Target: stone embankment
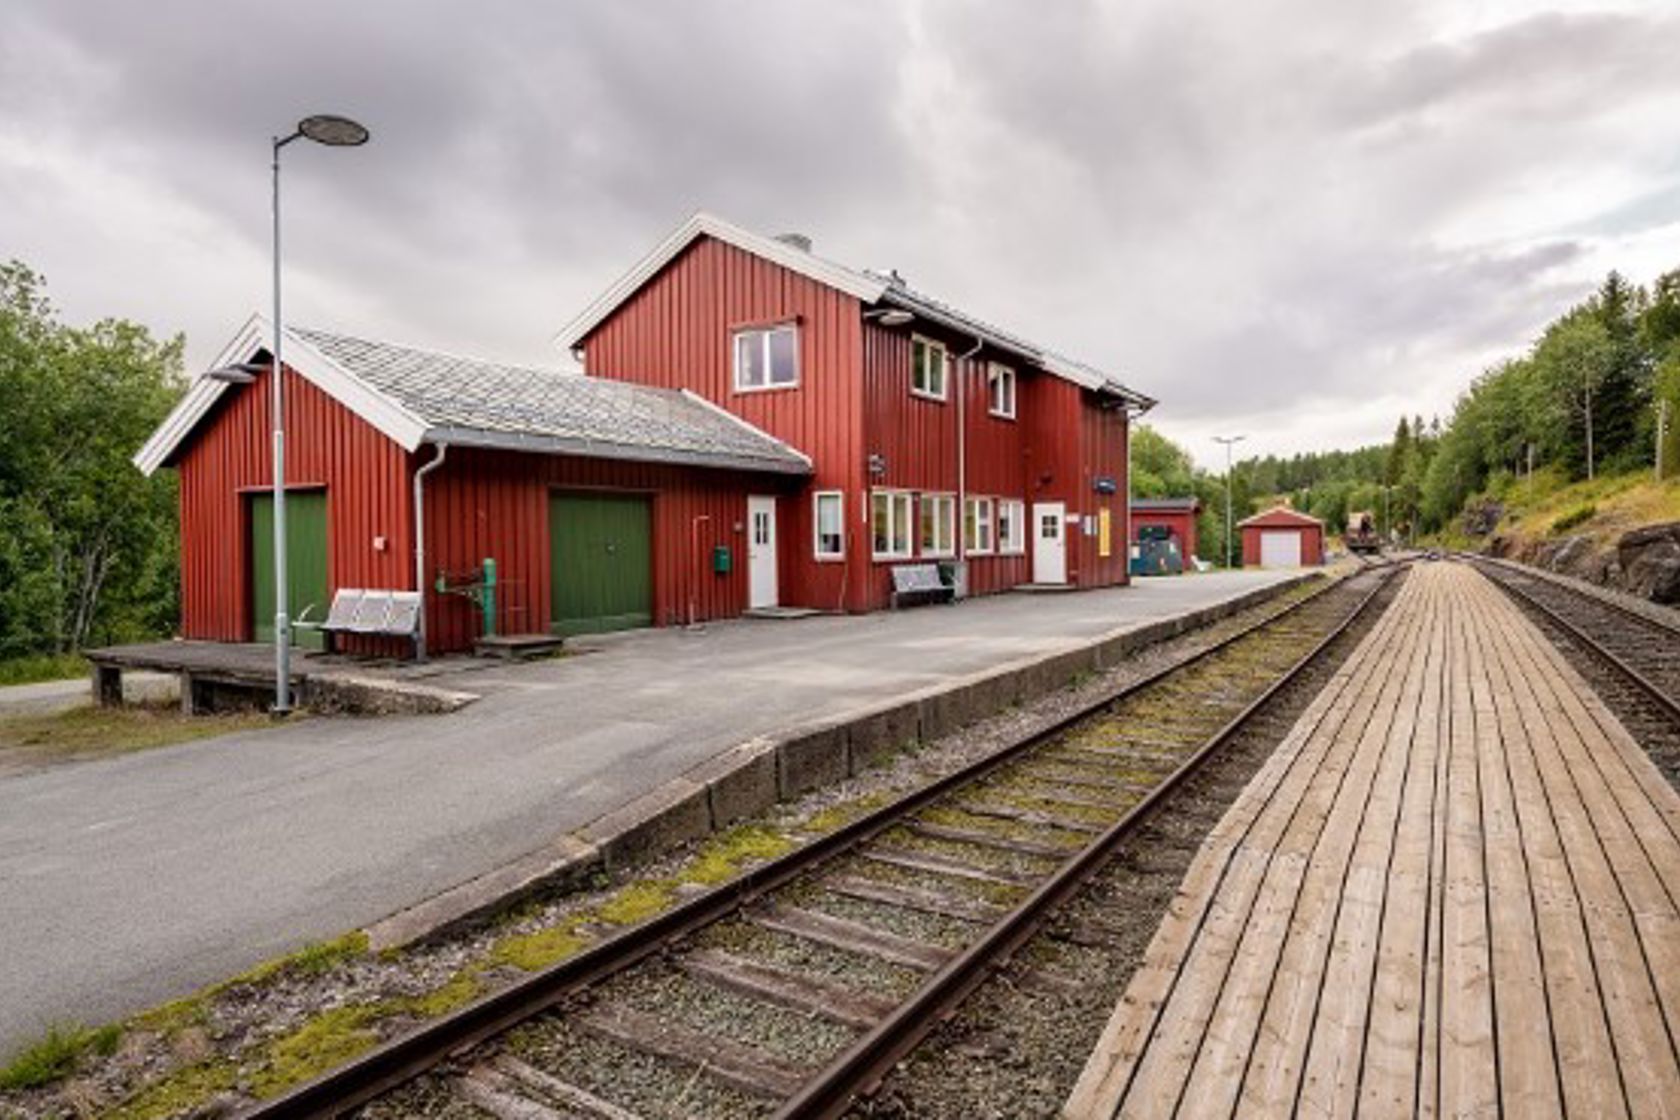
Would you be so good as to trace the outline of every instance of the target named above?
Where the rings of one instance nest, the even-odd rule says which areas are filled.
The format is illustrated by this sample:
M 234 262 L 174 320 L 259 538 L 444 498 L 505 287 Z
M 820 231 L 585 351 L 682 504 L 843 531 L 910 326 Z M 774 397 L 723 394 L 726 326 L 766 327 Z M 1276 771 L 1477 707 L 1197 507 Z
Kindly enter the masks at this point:
M 1664 605 L 1680 604 L 1680 521 L 1644 526 L 1624 533 L 1611 548 L 1585 535 L 1568 535 L 1546 540 L 1518 539 L 1494 534 L 1482 550 L 1493 557 L 1512 560 L 1624 592 Z

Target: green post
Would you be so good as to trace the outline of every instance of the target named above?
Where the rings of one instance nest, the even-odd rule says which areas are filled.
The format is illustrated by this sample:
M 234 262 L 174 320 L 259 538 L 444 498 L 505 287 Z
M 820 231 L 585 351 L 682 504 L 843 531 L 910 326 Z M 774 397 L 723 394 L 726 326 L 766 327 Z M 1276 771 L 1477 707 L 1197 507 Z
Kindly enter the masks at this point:
M 496 636 L 496 564 L 493 558 L 485 558 L 483 562 L 483 584 L 481 596 L 481 608 L 483 616 L 483 635 L 488 638 Z

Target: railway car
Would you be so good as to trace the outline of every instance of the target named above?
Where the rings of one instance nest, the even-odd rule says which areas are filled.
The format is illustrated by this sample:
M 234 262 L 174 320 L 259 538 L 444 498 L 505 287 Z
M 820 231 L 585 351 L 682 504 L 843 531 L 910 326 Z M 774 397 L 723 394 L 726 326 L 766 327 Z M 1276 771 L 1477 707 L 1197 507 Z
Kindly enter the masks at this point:
M 1381 539 L 1377 531 L 1374 515 L 1367 511 L 1350 513 L 1344 536 L 1344 542 L 1348 550 L 1353 553 L 1375 553 L 1380 551 Z

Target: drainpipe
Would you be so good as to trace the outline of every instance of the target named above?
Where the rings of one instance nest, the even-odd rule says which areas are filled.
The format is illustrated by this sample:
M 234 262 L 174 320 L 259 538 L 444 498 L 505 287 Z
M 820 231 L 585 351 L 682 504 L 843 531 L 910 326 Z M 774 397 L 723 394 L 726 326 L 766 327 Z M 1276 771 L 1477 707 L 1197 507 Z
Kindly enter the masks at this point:
M 960 373 L 963 363 L 973 358 L 983 346 L 983 340 L 977 336 L 972 347 L 956 358 L 952 376 L 956 379 L 957 417 L 957 494 L 953 530 L 955 536 L 956 556 L 963 578 L 965 595 L 969 584 L 966 569 L 966 543 L 963 531 L 966 513 L 966 388 Z M 996 515 L 994 510 L 992 530 L 994 538 L 994 554 L 996 550 Z
M 691 542 L 690 585 L 687 626 L 692 629 L 696 626 L 699 583 L 703 580 L 704 565 L 699 546 L 699 531 L 701 523 L 708 523 L 712 520 L 708 513 L 694 516 L 691 525 Z M 749 564 L 747 575 L 749 583 L 749 602 L 751 573 Z M 750 525 L 749 527 L 749 551 L 750 549 Z
M 449 445 L 440 442 L 436 444 L 437 452 L 432 460 L 415 471 L 413 482 L 413 498 L 415 543 L 414 556 L 416 589 L 421 596 L 416 635 L 416 660 L 425 661 L 427 653 L 427 628 L 424 526 L 424 477 L 443 464 Z

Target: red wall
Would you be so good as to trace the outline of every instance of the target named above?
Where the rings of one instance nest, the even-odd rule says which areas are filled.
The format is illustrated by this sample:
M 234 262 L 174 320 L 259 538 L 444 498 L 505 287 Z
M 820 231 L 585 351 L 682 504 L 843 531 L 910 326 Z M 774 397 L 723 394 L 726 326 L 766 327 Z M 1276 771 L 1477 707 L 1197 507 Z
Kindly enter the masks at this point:
M 869 564 L 860 382 L 863 349 L 861 309 L 857 299 L 723 243 L 703 237 L 651 280 L 583 341 L 588 374 L 697 392 L 815 459 L 816 473 L 802 493 L 788 495 L 779 503 L 777 524 L 781 558 L 779 588 L 782 604 L 853 610 L 861 602 Z M 737 393 L 732 384 L 731 334 L 735 328 L 797 319 L 800 327 L 800 384 L 792 389 Z M 821 563 L 813 559 L 813 490 L 843 490 L 847 522 L 846 559 Z
M 250 535 L 248 493 L 272 486 L 268 373 L 252 384 L 228 391 L 179 457 L 181 534 L 182 632 L 187 638 L 245 642 L 253 637 L 248 555 Z M 288 368 L 286 378 L 287 486 L 326 489 L 328 518 L 328 576 L 330 585 L 407 589 L 412 586 L 412 559 L 407 496 L 407 456 L 396 444 Z M 385 537 L 384 550 L 374 548 L 375 537 Z
M 1284 523 L 1264 524 L 1246 526 L 1241 529 L 1243 563 L 1245 567 L 1256 567 L 1260 564 L 1261 554 L 1260 536 L 1262 531 L 1299 531 L 1303 536 L 1301 551 L 1303 566 L 1314 566 L 1324 563 L 1324 532 L 1322 526 L 1315 526 Z
M 498 572 L 498 629 L 510 633 L 547 631 L 551 611 L 549 497 L 553 490 L 589 490 L 647 494 L 652 499 L 653 611 L 656 625 L 680 624 L 687 620 L 691 594 L 695 600 L 697 620 L 732 617 L 745 610 L 747 601 L 746 500 L 748 493 L 775 493 L 774 485 L 762 477 L 700 468 L 452 448 L 443 466 L 426 476 L 427 579 L 429 584 L 440 567 L 452 573 L 475 569 L 486 556 L 496 559 Z M 467 648 L 479 631 L 478 609 L 462 596 L 429 596 L 429 645 L 436 650 Z M 712 547 L 727 543 L 732 553 L 732 572 L 720 576 L 711 570 Z M 711 519 L 696 526 L 695 519 L 703 514 Z
M 1196 552 L 1197 539 L 1196 534 L 1197 514 L 1187 510 L 1181 511 L 1141 510 L 1134 508 L 1132 514 L 1132 524 L 1131 541 L 1137 541 L 1140 527 L 1151 525 L 1163 525 L 1177 537 L 1187 567 Z

